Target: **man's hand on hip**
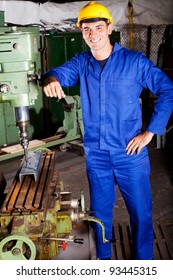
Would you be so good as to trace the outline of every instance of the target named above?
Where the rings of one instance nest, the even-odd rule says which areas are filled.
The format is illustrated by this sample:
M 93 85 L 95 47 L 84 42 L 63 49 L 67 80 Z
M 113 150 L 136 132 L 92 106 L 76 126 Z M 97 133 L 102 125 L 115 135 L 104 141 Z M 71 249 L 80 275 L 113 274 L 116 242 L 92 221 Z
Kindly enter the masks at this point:
M 147 131 L 145 131 L 140 133 L 132 139 L 128 144 L 126 148 L 127 154 L 133 155 L 136 150 L 137 155 L 138 154 L 139 154 L 142 148 L 148 144 L 149 144 L 152 139 L 154 135 L 154 133 Z

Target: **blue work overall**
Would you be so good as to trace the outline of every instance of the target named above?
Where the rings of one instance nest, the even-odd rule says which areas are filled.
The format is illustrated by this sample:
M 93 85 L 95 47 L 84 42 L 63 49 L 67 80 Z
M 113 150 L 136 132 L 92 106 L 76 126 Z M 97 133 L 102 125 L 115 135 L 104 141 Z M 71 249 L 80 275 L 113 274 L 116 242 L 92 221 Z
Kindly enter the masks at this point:
M 115 43 L 113 50 L 102 70 L 100 66 L 90 51 L 78 54 L 69 61 L 60 66 L 54 68 L 44 74 L 43 79 L 49 76 L 54 76 L 60 83 L 62 87 L 66 87 L 80 85 L 80 93 L 84 130 L 84 145 L 86 157 L 86 165 L 91 197 L 91 209 L 95 211 L 95 215 L 104 223 L 107 239 L 112 239 L 112 211 L 115 201 L 115 185 L 118 184 L 127 206 L 129 212 L 130 218 L 133 247 L 134 259 L 153 259 L 153 253 L 152 207 L 149 178 L 150 174 L 150 166 L 146 146 L 141 150 L 140 154 L 126 155 L 126 147 L 129 141 L 141 131 L 142 127 L 142 112 L 139 98 L 143 88 L 149 89 L 153 94 L 157 95 L 157 100 L 147 130 L 156 134 L 162 135 L 173 109 L 173 84 L 169 78 L 147 58 L 141 53 L 129 50 Z M 111 256 L 111 243 L 102 243 L 101 228 L 95 225 L 96 234 L 97 254 L 97 258 L 106 258 Z

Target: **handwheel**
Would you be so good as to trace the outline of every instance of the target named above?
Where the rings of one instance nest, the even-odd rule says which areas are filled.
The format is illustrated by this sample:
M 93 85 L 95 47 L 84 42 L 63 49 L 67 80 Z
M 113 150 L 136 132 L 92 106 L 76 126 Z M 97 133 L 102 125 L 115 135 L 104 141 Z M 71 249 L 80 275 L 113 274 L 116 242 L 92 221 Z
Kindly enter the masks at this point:
M 0 259 L 3 260 L 34 260 L 36 256 L 36 248 L 34 242 L 29 238 L 25 236 L 19 235 L 10 235 L 3 239 L 0 243 Z
M 60 145 L 59 148 L 61 152 L 66 152 L 67 151 L 67 147 L 68 147 L 67 143 L 64 143 Z

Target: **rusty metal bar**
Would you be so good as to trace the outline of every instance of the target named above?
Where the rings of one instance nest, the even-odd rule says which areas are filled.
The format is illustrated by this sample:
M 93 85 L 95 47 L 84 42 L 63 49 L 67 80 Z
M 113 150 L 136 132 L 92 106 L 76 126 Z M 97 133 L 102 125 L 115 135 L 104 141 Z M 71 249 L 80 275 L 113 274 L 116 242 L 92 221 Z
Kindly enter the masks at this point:
M 50 154 L 47 154 L 44 165 L 41 178 L 40 177 L 39 183 L 39 187 L 37 191 L 34 203 L 34 207 L 37 209 L 39 208 L 43 208 L 42 205 L 43 207 L 42 203 L 42 200 L 44 196 L 44 192 L 46 184 L 48 173 L 50 172 L 49 169 L 50 162 L 51 156 Z M 48 200 L 48 197 L 47 198 Z
M 23 184 L 21 186 L 20 192 L 16 201 L 15 206 L 15 210 L 16 208 L 19 209 L 24 210 L 25 208 L 25 202 L 28 191 L 29 188 L 32 180 L 31 179 L 29 176 L 26 176 L 23 181 Z

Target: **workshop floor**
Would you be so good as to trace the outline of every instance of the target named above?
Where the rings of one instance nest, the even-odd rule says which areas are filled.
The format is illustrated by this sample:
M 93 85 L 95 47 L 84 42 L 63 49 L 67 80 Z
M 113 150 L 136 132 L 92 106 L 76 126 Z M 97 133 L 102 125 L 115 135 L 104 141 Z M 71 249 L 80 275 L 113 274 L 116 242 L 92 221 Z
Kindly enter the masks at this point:
M 172 247 L 173 241 L 173 146 L 171 145 L 163 149 L 156 149 L 155 139 L 148 145 L 151 164 L 151 188 L 153 200 L 153 218 L 154 222 L 165 222 L 167 231 Z M 85 203 L 86 209 L 89 209 L 89 195 L 88 184 L 85 169 L 85 159 L 82 147 L 77 144 L 72 144 L 70 149 L 65 152 L 58 151 L 55 147 L 51 149 L 56 152 L 56 159 L 55 170 L 57 170 L 59 174 L 59 180 L 63 182 L 64 187 L 66 191 L 71 191 L 74 197 L 80 197 L 81 191 L 84 191 Z M 0 162 L 0 171 L 2 171 L 8 184 L 6 190 L 9 187 L 17 170 L 20 163 L 20 157 Z M 118 189 L 117 190 L 117 202 L 114 209 L 114 219 L 115 223 L 129 223 L 129 219 L 124 202 Z M 76 244 L 73 252 L 73 247 L 71 253 L 67 255 L 68 259 L 92 259 L 85 247 L 85 245 L 80 245 Z M 81 235 L 85 238 L 85 234 L 82 229 Z M 65 253 L 62 259 L 66 259 Z M 61 255 L 58 257 L 60 260 Z

